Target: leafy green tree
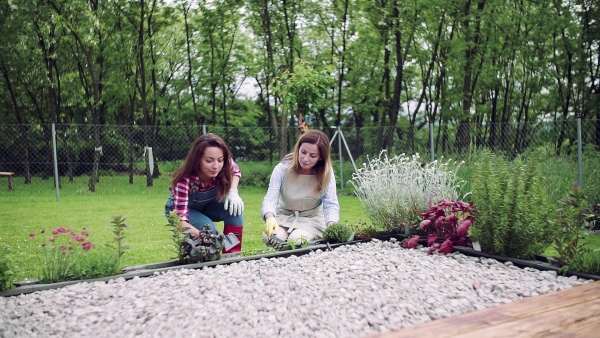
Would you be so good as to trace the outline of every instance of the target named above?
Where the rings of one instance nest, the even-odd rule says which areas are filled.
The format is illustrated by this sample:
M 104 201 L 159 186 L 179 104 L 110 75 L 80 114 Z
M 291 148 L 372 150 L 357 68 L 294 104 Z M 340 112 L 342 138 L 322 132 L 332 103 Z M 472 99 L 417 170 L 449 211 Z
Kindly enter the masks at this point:
M 279 77 L 274 79 L 273 92 L 282 98 L 282 102 L 280 106 L 282 111 L 282 116 L 286 116 L 291 113 L 297 115 L 310 113 L 318 108 L 319 102 L 323 95 L 333 83 L 334 79 L 330 74 L 330 67 L 325 67 L 318 69 L 313 67 L 305 61 L 302 60 L 296 64 L 294 72 L 287 70 Z M 280 158 L 287 153 L 288 148 L 285 142 L 287 129 L 282 118 L 282 128 L 281 133 L 282 137 L 280 144 L 279 152 Z

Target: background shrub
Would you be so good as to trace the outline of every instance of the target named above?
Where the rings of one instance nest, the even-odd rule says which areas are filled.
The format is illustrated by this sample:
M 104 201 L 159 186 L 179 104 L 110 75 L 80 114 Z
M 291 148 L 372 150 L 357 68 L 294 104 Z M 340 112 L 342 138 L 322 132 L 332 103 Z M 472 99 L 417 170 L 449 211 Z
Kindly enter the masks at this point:
M 9 246 L 0 244 L 0 291 L 10 289 L 14 287 L 13 283 L 15 275 L 15 265 L 13 259 L 11 255 Z
M 330 243 L 341 243 L 349 241 L 353 233 L 352 229 L 347 225 L 341 223 L 337 223 L 327 228 L 323 233 L 323 239 Z
M 479 212 L 470 229 L 469 234 L 472 240 L 480 243 L 482 251 L 489 253 L 518 258 L 531 258 L 544 252 L 545 248 L 552 242 L 551 231 L 548 221 L 551 217 L 552 206 L 547 200 L 547 194 L 544 187 L 546 183 L 539 168 L 540 158 L 539 153 L 525 163 L 519 159 L 515 159 L 512 163 L 503 158 L 488 151 L 484 151 L 479 161 L 475 163 L 472 175 L 473 200 L 476 208 Z

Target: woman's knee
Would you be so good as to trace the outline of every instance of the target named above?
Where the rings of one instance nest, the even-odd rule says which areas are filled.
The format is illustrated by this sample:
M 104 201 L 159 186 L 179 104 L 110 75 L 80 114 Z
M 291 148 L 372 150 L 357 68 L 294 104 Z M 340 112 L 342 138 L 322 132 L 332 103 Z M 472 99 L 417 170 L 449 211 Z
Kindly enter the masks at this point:
M 307 241 L 312 241 L 315 237 L 313 234 L 305 230 L 299 229 L 295 229 L 288 235 L 288 240 L 292 240 L 296 242 L 297 244 L 301 244 L 303 238 Z
M 190 209 L 188 214 L 189 218 L 189 223 L 197 229 L 200 230 L 206 225 L 209 225 L 211 228 L 213 233 L 217 235 L 218 232 L 214 223 L 210 218 L 202 213 L 192 209 Z
M 279 241 L 283 242 L 287 241 L 288 237 L 288 235 L 287 228 L 283 227 L 280 226 L 277 231 L 277 232 L 273 235 L 279 239 Z M 268 243 L 271 238 L 264 232 L 262 234 L 262 238 L 264 242 L 264 243 L 268 245 L 270 243 Z
M 227 211 L 226 215 L 223 218 L 223 220 L 224 224 L 229 225 L 239 226 L 243 226 L 244 221 L 243 220 L 243 214 L 242 214 L 235 216 L 230 215 L 228 211 Z

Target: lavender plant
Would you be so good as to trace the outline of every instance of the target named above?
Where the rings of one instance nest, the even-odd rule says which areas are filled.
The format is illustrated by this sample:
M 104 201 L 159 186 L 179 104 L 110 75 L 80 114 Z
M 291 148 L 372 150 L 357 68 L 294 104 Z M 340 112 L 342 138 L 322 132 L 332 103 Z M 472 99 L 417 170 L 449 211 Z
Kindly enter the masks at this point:
M 462 182 L 457 179 L 457 171 L 462 163 L 457 163 L 452 167 L 453 161 L 435 161 L 423 165 L 418 153 L 410 157 L 403 154 L 390 158 L 383 150 L 377 158 L 372 159 L 367 163 L 363 163 L 363 167 L 353 174 L 351 182 L 356 190 L 356 194 L 373 224 L 378 226 L 389 232 L 398 230 L 405 231 L 411 228 L 420 221 L 419 214 L 427 210 L 429 206 L 443 199 L 452 200 L 457 199 L 458 191 Z

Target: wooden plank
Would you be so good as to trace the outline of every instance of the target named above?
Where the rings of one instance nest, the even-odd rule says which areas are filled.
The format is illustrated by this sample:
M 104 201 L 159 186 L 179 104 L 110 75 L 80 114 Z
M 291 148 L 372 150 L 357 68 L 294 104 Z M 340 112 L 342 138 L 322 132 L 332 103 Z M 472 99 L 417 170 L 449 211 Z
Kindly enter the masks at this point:
M 453 336 L 501 324 L 542 314 L 564 308 L 600 299 L 600 280 L 568 289 L 533 297 L 526 298 L 521 300 L 478 311 L 474 311 L 405 328 L 380 335 L 379 338 L 415 337 L 442 337 Z
M 512 338 L 516 336 L 538 337 L 545 337 L 555 335 L 560 335 L 574 337 L 596 337 L 600 336 L 600 319 L 597 314 L 600 313 L 600 299 L 595 299 L 588 302 L 581 303 L 571 306 L 565 307 L 548 312 L 527 317 L 465 333 L 454 337 L 474 338 L 483 337 L 508 337 Z

